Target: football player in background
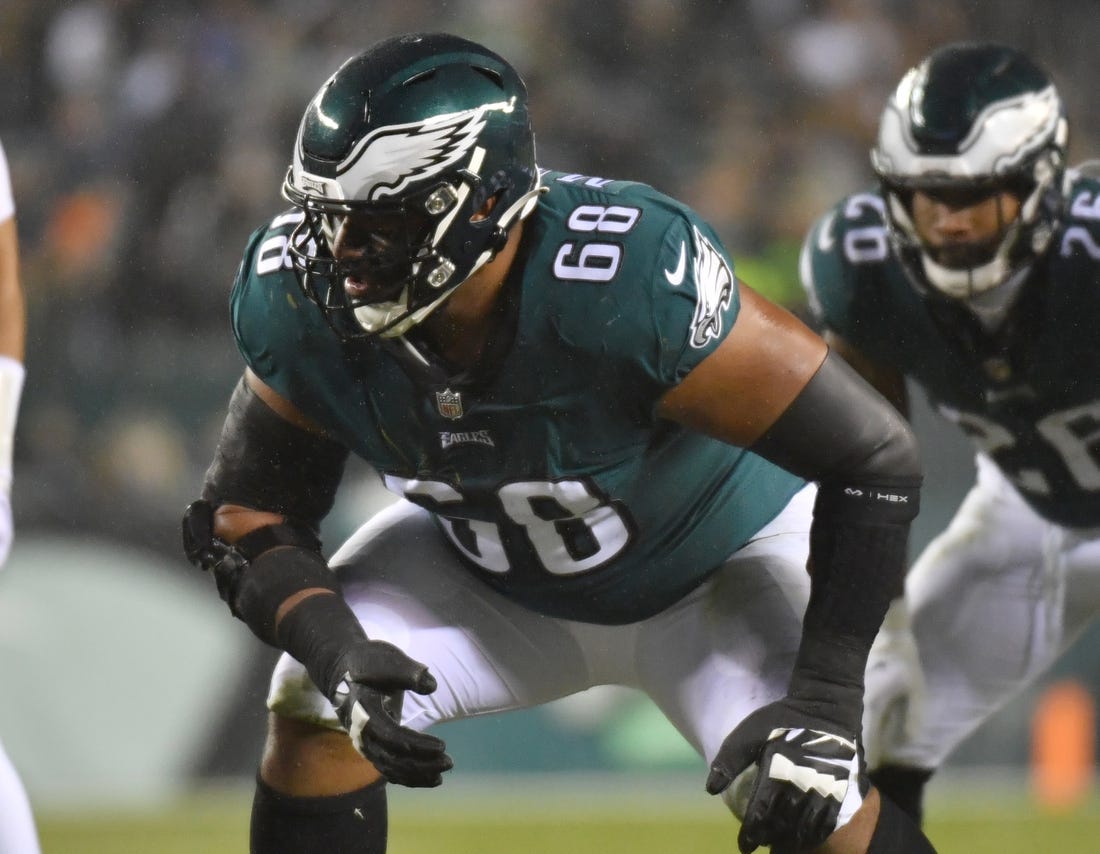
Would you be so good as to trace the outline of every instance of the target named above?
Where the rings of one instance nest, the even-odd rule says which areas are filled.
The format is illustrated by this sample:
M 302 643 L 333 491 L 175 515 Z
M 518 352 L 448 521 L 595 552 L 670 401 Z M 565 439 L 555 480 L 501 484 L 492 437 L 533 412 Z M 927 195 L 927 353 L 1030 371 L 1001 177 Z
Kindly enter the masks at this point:
M 509 63 L 479 44 L 445 34 L 414 34 L 384 41 L 345 62 L 320 89 L 304 113 L 283 191 L 294 207 L 253 233 L 231 296 L 234 333 L 248 367 L 235 392 L 203 493 L 183 519 L 188 557 L 211 571 L 232 611 L 264 640 L 286 651 L 275 670 L 268 700 L 272 714 L 252 812 L 253 852 L 383 852 L 388 834 L 385 783 L 435 787 L 452 765 L 442 741 L 424 731 L 437 722 L 541 704 L 599 684 L 626 684 L 646 692 L 711 766 L 705 787 L 741 815 L 740 850 L 931 851 L 916 825 L 865 785 L 858 746 L 866 656 L 890 600 L 900 593 L 908 528 L 918 504 L 920 473 L 914 438 L 898 414 L 800 322 L 739 283 L 716 235 L 690 209 L 642 184 L 537 169 L 524 84 Z M 369 462 L 401 500 L 364 524 L 327 562 L 316 537 L 351 451 Z
M 10 497 L 14 435 L 24 378 L 25 321 L 25 301 L 21 280 L 14 203 L 7 160 L 4 151 L 0 145 L 0 569 L 6 562 L 13 536 L 12 515 Z M 22 783 L 14 767 L 0 745 L 0 854 L 39 854 L 39 846 L 31 809 Z
M 816 223 L 804 244 L 801 275 L 828 341 L 905 413 L 907 377 L 922 387 L 939 413 L 960 426 L 976 443 L 977 479 L 948 528 L 924 549 L 906 580 L 906 602 L 889 615 L 868 669 L 865 735 L 873 780 L 918 819 L 924 783 L 958 743 L 1054 661 L 1080 633 L 1100 608 L 1100 335 L 1100 182 L 1066 166 L 1067 125 L 1062 101 L 1048 74 L 1018 50 L 993 43 L 942 46 L 904 77 L 885 107 L 871 160 L 881 186 L 846 198 Z

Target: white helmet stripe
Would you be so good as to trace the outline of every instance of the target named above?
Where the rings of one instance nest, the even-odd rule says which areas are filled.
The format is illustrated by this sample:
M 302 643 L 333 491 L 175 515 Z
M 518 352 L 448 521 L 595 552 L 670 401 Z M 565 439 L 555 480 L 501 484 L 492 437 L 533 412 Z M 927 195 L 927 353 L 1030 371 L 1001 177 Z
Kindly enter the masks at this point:
M 876 170 L 893 178 L 937 176 L 967 178 L 999 175 L 1011 171 L 1062 131 L 1058 124 L 1062 121 L 1059 97 L 1054 87 L 991 103 L 976 119 L 968 136 L 960 143 L 958 152 L 942 155 L 921 155 L 907 116 L 910 88 L 901 86 L 883 114 L 878 145 L 872 155 Z

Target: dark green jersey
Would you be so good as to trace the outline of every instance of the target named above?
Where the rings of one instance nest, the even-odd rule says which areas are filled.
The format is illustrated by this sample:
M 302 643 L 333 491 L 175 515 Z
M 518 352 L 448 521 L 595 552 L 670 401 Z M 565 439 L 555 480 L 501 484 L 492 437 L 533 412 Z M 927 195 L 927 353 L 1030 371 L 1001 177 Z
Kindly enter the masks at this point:
M 300 214 L 287 213 L 251 237 L 232 296 L 233 324 L 241 352 L 255 373 L 380 471 L 387 487 L 436 513 L 444 532 L 486 582 L 532 609 L 569 618 L 608 623 L 632 621 L 657 612 L 684 595 L 777 514 L 803 482 L 754 455 L 656 418 L 657 399 L 719 345 L 736 319 L 739 303 L 730 263 L 713 231 L 684 206 L 641 184 L 546 173 L 547 190 L 529 220 L 506 286 L 514 331 L 505 347 L 466 375 L 433 385 L 413 380 L 383 342 L 340 343 L 314 305 L 304 299 L 287 257 L 288 238 Z
M 851 195 L 818 221 L 807 237 L 802 260 L 802 276 L 819 319 L 875 361 L 894 367 L 921 385 L 940 412 L 961 425 L 1015 483 L 1025 498 L 1043 517 L 1068 526 L 1100 525 L 1100 298 L 1100 182 L 1072 173 L 1065 216 L 1041 262 L 1037 263 L 1002 325 L 989 334 L 963 306 L 937 296 L 922 297 L 890 249 L 884 222 L 882 197 L 876 192 Z

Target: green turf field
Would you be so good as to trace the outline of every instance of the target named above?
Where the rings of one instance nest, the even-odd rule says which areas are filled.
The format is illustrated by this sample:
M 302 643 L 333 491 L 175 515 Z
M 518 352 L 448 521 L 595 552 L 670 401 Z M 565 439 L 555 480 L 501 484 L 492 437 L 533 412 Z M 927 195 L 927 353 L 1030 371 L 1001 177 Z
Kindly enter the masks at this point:
M 619 796 L 602 797 L 592 789 L 532 798 L 513 789 L 486 790 L 453 798 L 439 798 L 433 793 L 399 793 L 394 799 L 389 854 L 513 854 L 519 850 L 528 854 L 623 854 L 720 853 L 735 851 L 735 822 L 713 803 L 680 801 L 664 807 L 650 789 L 635 801 L 635 810 Z M 247 851 L 248 794 L 242 790 L 188 798 L 173 808 L 131 813 L 47 813 L 39 817 L 44 854 L 240 854 Z M 1033 854 L 1037 851 L 1096 852 L 1100 838 L 1100 800 L 1093 800 L 1065 815 L 1049 815 L 1031 805 L 1018 790 L 1000 797 L 990 791 L 941 793 L 930 802 L 927 829 L 942 854 Z

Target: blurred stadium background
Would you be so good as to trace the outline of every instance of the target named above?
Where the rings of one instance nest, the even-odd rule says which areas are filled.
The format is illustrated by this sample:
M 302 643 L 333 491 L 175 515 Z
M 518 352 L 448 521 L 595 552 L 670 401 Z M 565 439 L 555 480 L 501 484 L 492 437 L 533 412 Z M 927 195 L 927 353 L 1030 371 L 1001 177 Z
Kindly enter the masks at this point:
M 210 815 L 229 809 L 238 851 L 263 727 L 263 693 L 273 655 L 225 613 L 208 580 L 187 565 L 178 546 L 178 516 L 197 490 L 213 448 L 226 400 L 241 367 L 230 336 L 225 300 L 246 236 L 283 206 L 278 193 L 301 109 L 323 79 L 344 58 L 379 38 L 411 29 L 444 29 L 484 41 L 511 59 L 529 81 L 541 164 L 599 175 L 640 179 L 694 204 L 723 234 L 744 279 L 796 311 L 803 310 L 794 264 L 803 231 L 838 196 L 871 182 L 867 153 L 884 98 L 907 67 L 939 43 L 966 38 L 1002 39 L 1032 53 L 1053 72 L 1071 111 L 1073 161 L 1100 153 L 1094 82 L 1100 23 L 1094 0 L 755 0 L 663 2 L 659 0 L 323 0 L 307 3 L 290 0 L 2 0 L 0 12 L 0 132 L 13 172 L 29 307 L 28 380 L 17 438 L 14 498 L 18 538 L 0 588 L 0 737 L 21 771 L 45 826 L 47 851 L 176 850 L 120 841 L 112 848 L 79 847 L 72 822 L 89 812 L 139 814 L 191 796 L 177 821 L 196 833 Z M 517 773 L 547 791 L 580 793 L 555 803 L 582 811 L 607 792 L 621 805 L 684 804 L 692 827 L 725 818 L 702 794 L 702 765 L 648 705 L 631 693 L 601 690 L 527 713 L 453 725 L 447 732 L 458 766 L 447 804 L 495 804 Z M 934 828 L 962 809 L 979 828 L 991 828 L 974 796 L 993 802 L 1001 793 L 1027 815 L 1031 720 L 1040 699 L 1052 684 L 1072 677 L 1090 697 L 1100 690 L 1100 645 L 1090 633 L 1043 682 L 1017 699 L 954 755 L 929 807 Z M 912 540 L 916 550 L 951 517 L 973 470 L 961 438 L 918 408 L 916 426 L 931 452 L 923 512 Z M 325 533 L 329 548 L 383 500 L 368 470 L 353 467 Z M 424 795 L 396 797 L 399 818 Z M 1088 798 L 1073 813 L 1095 822 L 1095 804 Z M 729 838 L 715 832 L 713 850 L 729 850 Z M 213 843 L 177 849 L 223 851 Z

